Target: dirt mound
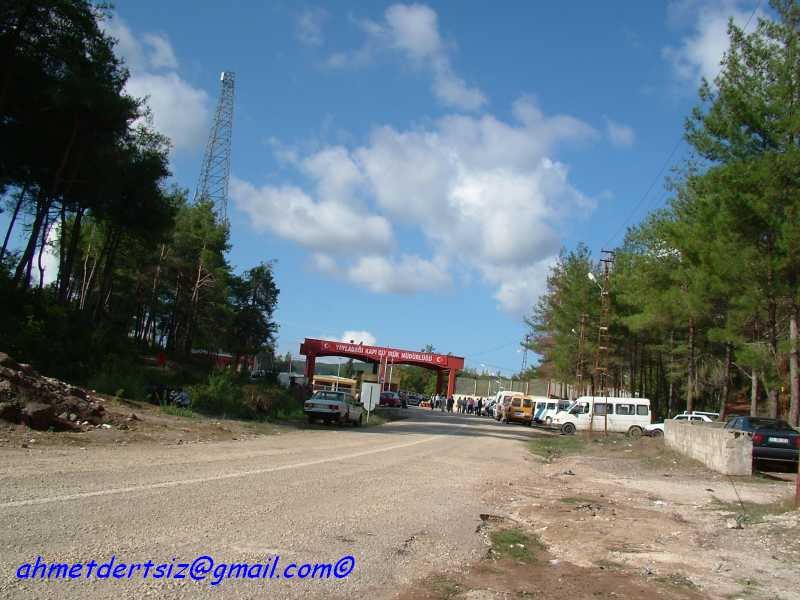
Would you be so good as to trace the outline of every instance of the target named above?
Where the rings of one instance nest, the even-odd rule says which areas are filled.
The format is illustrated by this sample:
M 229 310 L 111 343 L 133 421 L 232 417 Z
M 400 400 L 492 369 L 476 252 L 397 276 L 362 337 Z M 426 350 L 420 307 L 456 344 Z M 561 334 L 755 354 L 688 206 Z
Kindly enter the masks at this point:
M 40 375 L 29 365 L 17 363 L 6 354 L 0 352 L 0 420 L 16 423 L 23 423 L 36 430 L 79 431 L 102 423 L 105 411 L 101 398 L 92 395 L 85 390 L 68 384 L 56 379 Z

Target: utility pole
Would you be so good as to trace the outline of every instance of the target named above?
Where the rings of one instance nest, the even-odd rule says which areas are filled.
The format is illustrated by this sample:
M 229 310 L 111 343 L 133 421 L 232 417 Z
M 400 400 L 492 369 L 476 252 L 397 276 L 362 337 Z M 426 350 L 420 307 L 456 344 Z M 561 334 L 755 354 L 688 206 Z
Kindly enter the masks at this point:
M 223 71 L 220 77 L 221 89 L 212 125 L 205 150 L 202 166 L 194 201 L 209 200 L 213 201 L 216 213 L 221 222 L 228 224 L 227 207 L 231 154 L 231 143 L 233 120 L 235 73 L 228 71 Z
M 521 369 L 520 373 L 524 374 L 527 367 L 527 359 L 528 345 L 530 341 L 530 334 L 526 334 L 524 340 L 521 344 L 523 348 Z
M 610 320 L 610 298 L 609 294 L 610 280 L 610 273 L 614 260 L 614 251 L 602 250 L 601 262 L 603 283 L 598 284 L 601 290 L 601 308 L 600 321 L 598 327 L 598 341 L 595 356 L 595 389 L 599 389 L 600 395 L 606 398 L 605 407 L 604 430 L 607 435 L 608 391 L 608 359 L 610 340 L 609 332 Z M 593 422 L 594 410 L 590 421 Z
M 585 328 L 588 317 L 586 313 L 581 314 L 578 340 L 576 374 L 576 387 L 573 400 L 582 395 L 583 387 L 584 361 L 583 356 Z

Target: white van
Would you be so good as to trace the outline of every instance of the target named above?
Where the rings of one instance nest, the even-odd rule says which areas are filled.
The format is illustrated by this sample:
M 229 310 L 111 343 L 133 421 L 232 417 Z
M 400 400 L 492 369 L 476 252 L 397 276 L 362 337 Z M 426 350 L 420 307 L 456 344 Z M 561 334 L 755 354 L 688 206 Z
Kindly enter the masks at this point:
M 567 410 L 571 403 L 570 401 L 544 397 L 535 397 L 535 403 L 533 419 L 534 423 L 551 426 L 553 418 L 559 411 Z
M 583 396 L 574 401 L 567 410 L 560 411 L 553 417 L 552 424 L 566 434 L 574 434 L 577 430 L 602 432 L 606 430 L 613 432 L 627 433 L 632 437 L 639 437 L 651 422 L 650 400 L 645 398 L 620 398 Z

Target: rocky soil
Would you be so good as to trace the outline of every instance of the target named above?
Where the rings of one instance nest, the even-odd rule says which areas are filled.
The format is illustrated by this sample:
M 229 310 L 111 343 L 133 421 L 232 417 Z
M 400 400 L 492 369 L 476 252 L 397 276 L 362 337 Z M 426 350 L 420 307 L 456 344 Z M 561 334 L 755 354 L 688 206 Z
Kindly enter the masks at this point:
M 104 426 L 105 409 L 103 399 L 83 389 L 37 373 L 30 365 L 18 363 L 6 354 L 0 351 L 0 420 L 12 423 L 23 423 L 32 429 L 58 431 L 78 431 Z

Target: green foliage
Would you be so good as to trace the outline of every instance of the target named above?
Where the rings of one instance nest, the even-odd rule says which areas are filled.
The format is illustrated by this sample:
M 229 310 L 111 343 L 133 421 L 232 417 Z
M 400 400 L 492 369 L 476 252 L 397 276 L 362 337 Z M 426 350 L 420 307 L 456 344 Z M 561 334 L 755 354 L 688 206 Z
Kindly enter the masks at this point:
M 585 440 L 581 437 L 577 435 L 555 435 L 553 436 L 539 436 L 530 441 L 528 447 L 530 452 L 546 459 L 551 460 L 562 456 L 579 452 L 585 447 Z
M 586 325 L 583 342 L 584 374 L 594 347 L 593 337 L 588 326 L 595 323 L 599 309 L 599 287 L 588 277 L 589 273 L 596 274 L 597 268 L 591 259 L 588 248 L 581 243 L 576 250 L 568 253 L 562 251 L 558 261 L 552 269 L 547 281 L 547 289 L 534 309 L 533 314 L 526 322 L 531 328 L 529 347 L 543 358 L 537 370 L 540 376 L 574 383 L 577 373 L 577 357 L 582 317 Z
M 302 405 L 283 387 L 248 383 L 228 370 L 213 372 L 206 383 L 195 385 L 189 388 L 192 409 L 205 414 L 229 418 L 261 420 L 267 419 L 286 420 L 298 419 L 303 417 Z
M 146 386 L 150 383 L 143 372 L 130 361 L 117 356 L 112 356 L 104 362 L 94 375 L 87 381 L 88 387 L 96 391 L 129 399 L 144 400 L 146 395 Z
M 537 559 L 537 555 L 543 552 L 545 548 L 544 544 L 533 534 L 529 534 L 521 529 L 513 528 L 492 531 L 489 536 L 492 546 L 492 553 L 499 558 L 506 558 L 518 561 L 527 562 L 533 562 Z
M 772 0 L 774 20 L 760 18 L 754 32 L 748 34 L 731 22 L 728 29 L 730 44 L 717 79 L 700 87 L 700 102 L 686 123 L 686 138 L 694 151 L 694 158 L 677 171 L 669 186 L 674 195 L 666 206 L 629 231 L 622 247 L 618 249 L 610 284 L 612 311 L 609 371 L 615 390 L 650 397 L 656 414 L 674 414 L 685 405 L 677 399 L 683 393 L 687 409 L 707 407 L 724 412 L 729 397 L 747 398 L 749 388 L 756 402 L 751 410 L 777 416 L 781 390 L 791 390 L 789 420 L 796 424 L 800 413 L 800 387 L 795 324 L 800 312 L 800 127 L 800 3 L 796 0 Z M 575 381 L 577 343 L 570 335 L 584 310 L 596 336 L 598 299 L 586 288 L 585 273 L 593 266 L 586 248 L 580 247 L 571 253 L 563 253 L 549 276 L 547 289 L 529 320 L 531 346 L 541 357 L 538 374 L 566 382 Z M 586 347 L 591 358 L 591 337 Z
M 220 350 L 221 345 L 238 357 L 271 348 L 277 328 L 272 317 L 278 298 L 270 263 L 262 263 L 241 275 L 234 274 L 224 255 L 230 250 L 228 226 L 218 220 L 212 202 L 188 203 L 186 191 L 167 187 L 170 141 L 146 126 L 149 110 L 145 100 L 130 97 L 125 91 L 129 72 L 113 50 L 116 42 L 105 34 L 101 21 L 109 17 L 109 8 L 84 0 L 23 0 L 5 4 L 0 14 L 0 88 L 0 191 L 11 213 L 0 254 L 0 348 L 46 373 L 77 382 L 88 382 L 111 394 L 123 389 L 126 396 L 141 396 L 147 377 L 136 366 L 136 354 L 165 351 L 185 363 L 194 349 Z M 58 257 L 56 282 L 46 286 L 38 257 L 48 244 Z M 21 248 L 7 247 L 16 237 L 23 239 Z

